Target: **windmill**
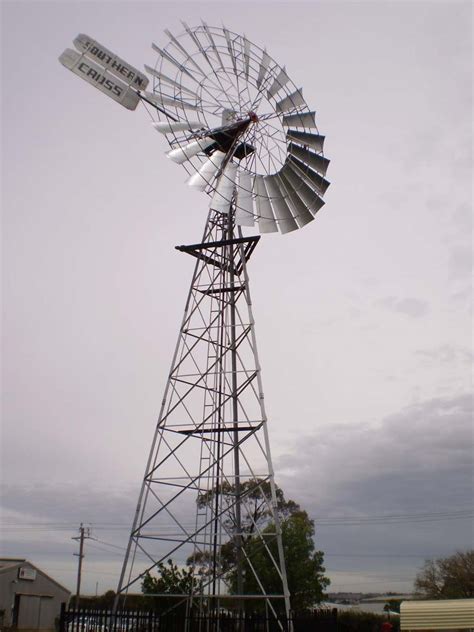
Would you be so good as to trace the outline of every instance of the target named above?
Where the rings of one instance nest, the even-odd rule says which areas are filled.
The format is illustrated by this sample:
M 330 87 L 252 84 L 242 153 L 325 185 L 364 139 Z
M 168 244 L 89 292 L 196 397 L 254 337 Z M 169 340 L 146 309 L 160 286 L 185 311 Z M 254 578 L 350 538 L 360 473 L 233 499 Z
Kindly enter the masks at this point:
M 203 613 L 222 611 L 231 597 L 234 604 L 260 603 L 279 622 L 289 618 L 290 601 L 267 425 L 248 274 L 248 262 L 262 234 L 293 231 L 309 223 L 324 203 L 322 198 L 329 184 L 325 177 L 329 161 L 323 155 L 323 138 L 316 127 L 315 112 L 310 110 L 297 86 L 265 50 L 223 27 L 212 27 L 204 23 L 192 28 L 183 22 L 184 30 L 178 37 L 166 30 L 169 40 L 164 48 L 151 45 L 157 56 L 155 66 L 144 66 L 154 83 L 149 91 L 147 77 L 84 34 L 75 39 L 77 51 L 67 50 L 59 59 L 65 66 L 131 110 L 141 101 L 153 115 L 153 127 L 169 141 L 168 159 L 185 167 L 188 185 L 210 196 L 203 236 L 196 243 L 176 247 L 196 260 L 177 341 L 146 466 L 118 588 L 118 598 L 139 589 L 144 578 L 170 559 L 191 564 L 192 572 L 186 590 L 176 590 L 171 610 L 183 605 Z

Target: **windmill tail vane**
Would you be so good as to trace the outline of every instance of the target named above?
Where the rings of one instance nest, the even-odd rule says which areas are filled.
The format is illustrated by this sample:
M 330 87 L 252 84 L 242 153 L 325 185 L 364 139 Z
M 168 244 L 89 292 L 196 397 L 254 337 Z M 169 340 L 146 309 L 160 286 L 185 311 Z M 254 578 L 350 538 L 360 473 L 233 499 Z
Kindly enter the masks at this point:
M 117 608 L 129 591 L 138 591 L 148 574 L 161 570 L 170 558 L 191 568 L 191 581 L 176 590 L 168 610 L 216 614 L 227 608 L 249 609 L 256 604 L 277 621 L 279 629 L 290 630 L 290 599 L 268 431 L 247 266 L 261 235 L 245 235 L 244 230 L 257 230 L 260 234 L 295 231 L 311 222 L 324 203 L 323 197 L 330 183 L 325 178 L 329 162 L 323 153 L 324 137 L 317 129 L 314 112 L 308 108 L 301 89 L 293 84 L 285 68 L 278 65 L 265 50 L 223 27 L 210 27 L 204 22 L 192 28 L 183 22 L 184 32 L 177 36 L 166 31 L 169 41 L 165 47 L 151 46 L 157 58 L 154 66 L 144 66 L 153 83 L 150 90 L 148 77 L 90 37 L 81 33 L 59 59 L 64 66 L 127 109 L 134 110 L 141 100 L 151 105 L 154 115 L 153 127 L 169 141 L 168 158 L 185 169 L 189 186 L 208 195 L 210 202 L 203 236 L 198 243 L 176 247 L 193 258 L 195 266 L 162 403 L 150 449 L 118 587 Z

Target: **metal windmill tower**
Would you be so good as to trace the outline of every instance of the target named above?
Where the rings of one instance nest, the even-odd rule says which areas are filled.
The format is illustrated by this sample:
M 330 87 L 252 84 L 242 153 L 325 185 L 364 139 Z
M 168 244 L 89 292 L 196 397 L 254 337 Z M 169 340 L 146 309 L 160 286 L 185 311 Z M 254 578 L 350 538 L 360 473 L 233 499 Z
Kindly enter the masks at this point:
M 210 204 L 202 238 L 194 244 L 176 247 L 196 260 L 178 338 L 146 466 L 118 588 L 119 596 L 139 590 L 144 577 L 169 559 L 193 564 L 193 577 L 187 592 L 177 592 L 175 603 L 206 612 L 224 608 L 230 593 L 235 601 L 258 599 L 277 620 L 283 610 L 288 617 L 290 602 L 268 434 L 247 267 L 260 235 L 245 236 L 241 227 L 258 228 L 259 233 L 290 232 L 309 223 L 324 203 L 322 198 L 329 184 L 324 176 L 329 162 L 323 155 L 323 138 L 317 130 L 314 111 L 310 111 L 302 95 L 285 72 L 263 49 L 223 27 L 211 27 L 203 23 L 176 36 L 166 31 L 169 41 L 163 49 L 153 44 L 158 59 L 153 67 L 144 66 L 153 79 L 153 90 L 147 91 L 147 77 L 87 36 L 81 35 L 74 42 L 79 52 L 67 49 L 60 58 L 61 63 L 131 110 L 142 100 L 153 115 L 153 125 L 169 142 L 168 158 L 187 169 L 189 186 L 209 194 Z M 277 579 L 275 585 L 261 572 L 262 558 Z M 256 519 L 255 498 L 263 503 L 264 523 Z

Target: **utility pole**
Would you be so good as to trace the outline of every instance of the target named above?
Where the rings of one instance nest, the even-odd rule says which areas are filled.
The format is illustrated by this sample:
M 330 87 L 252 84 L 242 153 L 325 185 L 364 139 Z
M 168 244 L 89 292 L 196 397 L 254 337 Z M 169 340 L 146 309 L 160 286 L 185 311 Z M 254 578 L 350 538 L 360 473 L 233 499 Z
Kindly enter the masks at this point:
M 79 541 L 79 553 L 74 553 L 73 555 L 78 557 L 78 566 L 77 583 L 75 601 L 75 608 L 78 609 L 79 607 L 80 591 L 81 584 L 82 562 L 84 555 L 83 551 L 84 549 L 84 539 L 90 539 L 91 535 L 90 536 L 91 532 L 90 528 L 85 528 L 81 522 L 79 529 L 79 536 L 71 538 L 74 540 Z

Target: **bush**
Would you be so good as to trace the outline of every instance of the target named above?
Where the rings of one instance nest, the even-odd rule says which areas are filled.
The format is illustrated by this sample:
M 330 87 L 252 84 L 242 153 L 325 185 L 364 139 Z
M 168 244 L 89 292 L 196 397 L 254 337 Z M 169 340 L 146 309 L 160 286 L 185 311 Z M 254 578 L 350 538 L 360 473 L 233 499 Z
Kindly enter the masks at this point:
M 373 613 L 360 612 L 354 611 L 338 611 L 338 632 L 380 632 L 382 623 L 387 620 L 386 616 Z M 393 626 L 393 632 L 399 632 L 399 623 L 398 619 L 389 619 Z

